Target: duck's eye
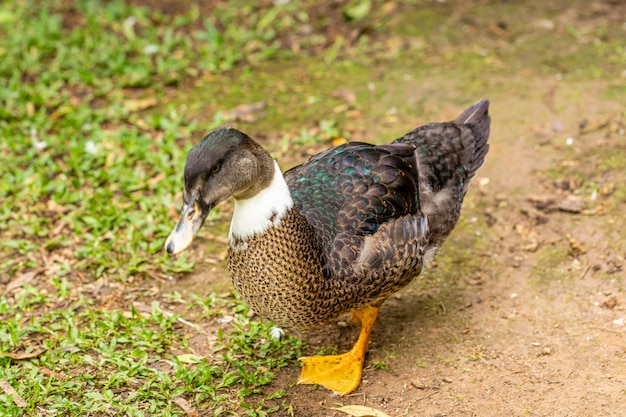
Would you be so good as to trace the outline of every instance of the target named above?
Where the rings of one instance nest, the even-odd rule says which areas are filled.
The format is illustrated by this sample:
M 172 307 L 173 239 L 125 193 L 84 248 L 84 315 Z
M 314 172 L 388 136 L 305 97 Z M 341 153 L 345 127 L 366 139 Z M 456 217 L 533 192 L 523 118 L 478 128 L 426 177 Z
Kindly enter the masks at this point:
M 216 173 L 220 170 L 221 166 L 221 163 L 216 163 L 212 168 L 211 170 L 211 174 L 215 174 Z

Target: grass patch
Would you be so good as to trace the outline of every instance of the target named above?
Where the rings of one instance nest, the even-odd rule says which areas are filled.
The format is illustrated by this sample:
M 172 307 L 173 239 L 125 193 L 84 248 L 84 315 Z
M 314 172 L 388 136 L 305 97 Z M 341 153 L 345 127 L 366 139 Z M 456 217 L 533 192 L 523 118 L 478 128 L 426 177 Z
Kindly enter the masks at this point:
M 181 167 L 193 140 L 225 121 L 218 116 L 203 121 L 203 125 L 169 100 L 185 85 L 245 69 L 270 59 L 293 56 L 293 50 L 324 53 L 332 45 L 328 60 L 338 59 L 349 43 L 330 38 L 331 22 L 315 21 L 315 4 L 222 4 L 219 10 L 201 10 L 198 5 L 176 14 L 166 14 L 155 8 L 133 6 L 119 0 L 109 2 L 48 0 L 39 2 L 8 0 L 0 5 L 0 149 L 0 198 L 7 203 L 0 208 L 0 285 L 14 284 L 0 298 L 0 379 L 15 389 L 17 396 L 0 389 L 0 415 L 51 415 L 185 415 L 184 405 L 218 415 L 264 416 L 281 408 L 282 391 L 257 394 L 275 377 L 274 373 L 300 356 L 300 342 L 290 337 L 279 342 L 268 337 L 269 324 L 247 319 L 247 309 L 238 298 L 195 300 L 184 311 L 205 321 L 190 328 L 162 305 L 187 305 L 176 292 L 160 298 L 149 282 L 193 269 L 194 262 L 185 256 L 174 259 L 162 254 L 162 244 L 175 221 L 181 183 Z M 346 33 L 371 21 L 369 9 L 340 11 L 332 19 L 345 22 Z M 190 339 L 203 331 L 218 331 L 211 355 L 200 356 L 193 351 Z M 322 134 L 331 135 L 339 128 L 331 120 L 321 127 Z M 314 33 L 293 35 L 292 28 L 310 24 Z M 226 313 L 232 321 L 215 324 Z
M 274 372 L 295 360 L 301 354 L 301 342 L 294 338 L 275 340 L 269 336 L 271 325 L 246 319 L 247 309 L 237 298 L 216 299 L 215 295 L 189 306 L 188 312 L 201 315 L 201 304 L 209 303 L 213 310 L 222 309 L 233 317 L 232 324 L 220 326 L 212 355 L 203 357 L 193 353 L 188 344 L 188 331 L 175 314 L 168 314 L 156 300 L 149 306 L 129 304 L 127 308 L 108 308 L 98 305 L 98 300 L 63 296 L 62 289 L 53 294 L 27 286 L 13 298 L 0 297 L 0 327 L 7 330 L 0 335 L 0 379 L 8 381 L 26 402 L 26 407 L 19 407 L 10 396 L 0 393 L 0 407 L 6 415 L 35 415 L 42 411 L 64 415 L 161 415 L 165 416 L 184 415 L 177 402 L 182 399 L 193 408 L 223 411 L 217 415 L 227 415 L 244 410 L 269 410 L 269 400 L 280 398 L 279 394 L 269 395 L 268 403 L 250 398 L 275 378 Z

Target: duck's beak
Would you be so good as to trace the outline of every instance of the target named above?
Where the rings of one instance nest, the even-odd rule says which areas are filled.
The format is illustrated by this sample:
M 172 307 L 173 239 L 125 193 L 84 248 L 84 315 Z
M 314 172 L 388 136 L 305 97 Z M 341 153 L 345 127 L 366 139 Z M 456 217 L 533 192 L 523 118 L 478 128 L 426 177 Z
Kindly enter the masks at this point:
M 180 219 L 173 231 L 170 234 L 165 243 L 165 250 L 170 254 L 176 254 L 181 252 L 189 246 L 200 228 L 203 224 L 209 212 L 211 207 L 204 204 L 200 198 L 196 198 L 191 202 L 183 206 Z

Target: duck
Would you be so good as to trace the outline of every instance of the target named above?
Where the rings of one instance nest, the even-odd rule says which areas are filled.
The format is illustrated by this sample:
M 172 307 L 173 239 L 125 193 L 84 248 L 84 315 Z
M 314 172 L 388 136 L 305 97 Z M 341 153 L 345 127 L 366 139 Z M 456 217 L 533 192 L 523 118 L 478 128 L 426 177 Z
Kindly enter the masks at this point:
M 362 142 L 349 142 L 327 149 L 283 173 L 269 152 L 245 133 L 229 126 L 214 130 L 192 147 L 184 165 L 181 217 L 164 243 L 165 251 L 174 256 L 189 247 L 213 207 L 232 197 L 234 206 L 228 238 L 228 268 L 234 287 L 252 311 L 276 324 L 279 334 L 285 329 L 305 330 L 328 323 L 347 313 L 362 326 L 352 350 L 341 354 L 303 357 L 299 384 L 319 384 L 342 396 L 352 393 L 360 385 L 365 357 L 372 329 L 384 301 L 419 276 L 423 266 L 431 262 L 459 219 L 462 203 L 472 179 L 483 164 L 489 148 L 490 120 L 488 100 L 479 100 L 451 121 L 426 124 L 387 144 L 378 145 Z

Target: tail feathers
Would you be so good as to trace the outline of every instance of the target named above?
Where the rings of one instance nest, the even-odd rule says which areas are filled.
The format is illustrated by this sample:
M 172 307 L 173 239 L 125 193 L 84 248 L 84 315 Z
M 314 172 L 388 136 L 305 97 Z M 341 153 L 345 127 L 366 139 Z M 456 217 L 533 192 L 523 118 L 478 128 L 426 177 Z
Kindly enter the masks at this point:
M 473 154 L 470 160 L 468 179 L 473 178 L 478 170 L 483 164 L 489 148 L 488 140 L 490 132 L 490 117 L 488 112 L 489 104 L 489 100 L 480 100 L 466 110 L 454 120 L 454 124 L 467 125 L 471 128 L 473 135 Z
M 462 112 L 454 121 L 455 123 L 460 124 L 474 124 L 487 116 L 487 123 L 489 119 L 488 113 L 489 101 L 482 99 L 477 102 Z

